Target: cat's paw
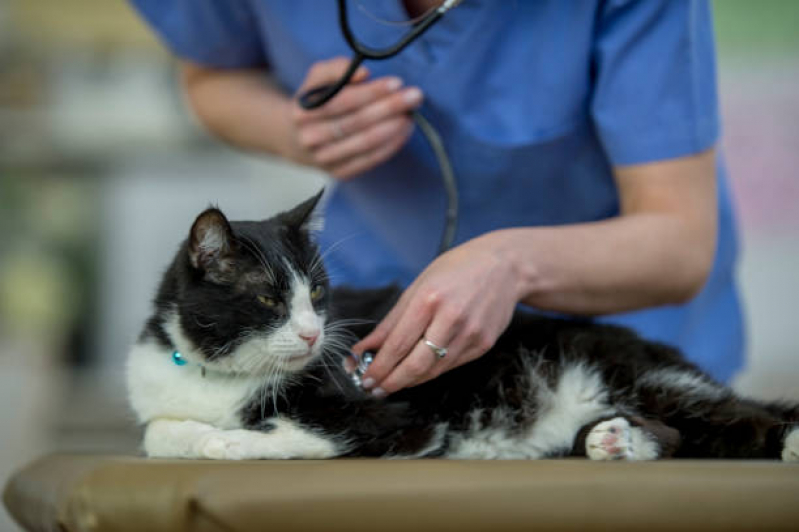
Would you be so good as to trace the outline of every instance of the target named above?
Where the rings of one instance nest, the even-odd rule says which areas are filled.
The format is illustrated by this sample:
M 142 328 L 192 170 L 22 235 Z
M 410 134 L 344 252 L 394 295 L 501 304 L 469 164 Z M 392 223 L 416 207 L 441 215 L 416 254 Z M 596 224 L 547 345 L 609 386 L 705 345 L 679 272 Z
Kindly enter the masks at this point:
M 631 427 L 628 421 L 622 417 L 619 417 L 598 423 L 589 433 L 586 438 L 586 453 L 588 457 L 593 460 L 614 460 L 625 459 L 632 455 L 633 451 L 630 433 Z
M 782 454 L 782 460 L 788 462 L 799 462 L 799 428 L 794 428 L 785 439 Z
M 586 438 L 586 454 L 589 459 L 596 460 L 651 460 L 658 458 L 658 446 L 651 436 L 638 427 L 632 427 L 627 419 L 620 416 L 612 419 L 598 423 L 589 433 Z
M 249 441 L 250 437 L 242 431 L 216 431 L 204 436 L 199 442 L 199 450 L 198 455 L 202 458 L 217 460 L 243 460 L 252 458 L 250 450 L 251 445 Z

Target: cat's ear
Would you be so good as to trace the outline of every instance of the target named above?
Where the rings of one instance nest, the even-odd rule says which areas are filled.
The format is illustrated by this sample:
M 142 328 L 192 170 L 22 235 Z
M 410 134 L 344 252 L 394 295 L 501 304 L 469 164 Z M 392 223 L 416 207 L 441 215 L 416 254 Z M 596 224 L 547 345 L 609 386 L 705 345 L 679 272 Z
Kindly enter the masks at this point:
M 320 231 L 325 223 L 322 216 L 317 209 L 318 204 L 324 193 L 324 187 L 317 194 L 288 211 L 284 212 L 282 218 L 288 226 L 309 232 Z
M 204 272 L 209 279 L 216 281 L 222 281 L 232 272 L 234 264 L 233 258 L 235 245 L 231 226 L 224 214 L 218 208 L 208 208 L 198 216 L 192 226 L 188 242 L 188 253 L 190 262 L 193 267 Z

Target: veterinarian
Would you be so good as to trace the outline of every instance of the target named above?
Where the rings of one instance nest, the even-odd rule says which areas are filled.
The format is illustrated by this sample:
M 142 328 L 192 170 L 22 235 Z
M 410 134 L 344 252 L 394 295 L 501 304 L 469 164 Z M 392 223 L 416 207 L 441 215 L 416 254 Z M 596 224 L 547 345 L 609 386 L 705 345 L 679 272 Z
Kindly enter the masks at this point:
M 397 306 L 354 351 L 378 351 L 363 384 L 379 397 L 419 383 L 484 354 L 506 327 L 518 302 L 557 314 L 579 315 L 633 327 L 646 337 L 681 347 L 688 357 L 722 381 L 729 380 L 743 361 L 742 322 L 735 284 L 736 232 L 728 184 L 718 144 L 720 132 L 710 5 L 704 0 L 464 1 L 394 59 L 366 63 L 342 92 L 318 110 L 304 111 L 295 96 L 305 89 L 338 80 L 352 55 L 338 27 L 336 3 L 316 0 L 132 0 L 179 59 L 182 80 L 192 109 L 210 131 L 240 149 L 275 154 L 325 171 L 337 181 L 326 205 L 326 226 L 319 239 L 335 282 L 368 287 L 396 281 L 408 286 Z M 441 0 L 351 0 L 350 21 L 360 41 L 376 46 L 389 45 L 408 28 L 385 23 L 418 17 Z M 455 247 L 434 260 L 446 206 L 435 157 L 407 114 L 419 108 L 440 132 L 454 168 L 461 200 Z

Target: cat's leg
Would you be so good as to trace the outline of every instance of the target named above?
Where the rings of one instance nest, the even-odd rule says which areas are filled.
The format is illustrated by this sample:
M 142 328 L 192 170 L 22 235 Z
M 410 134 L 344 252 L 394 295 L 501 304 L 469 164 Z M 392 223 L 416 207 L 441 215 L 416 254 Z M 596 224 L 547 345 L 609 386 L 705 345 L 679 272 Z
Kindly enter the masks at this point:
M 687 457 L 736 458 L 753 458 L 790 459 L 798 442 L 795 421 L 778 417 L 753 401 L 732 398 L 721 403 L 698 408 L 693 412 L 687 411 L 670 417 L 670 422 L 679 427 L 684 437 L 684 442 L 679 452 L 679 456 Z
M 649 416 L 656 417 L 680 431 L 682 442 L 676 453 L 679 457 L 702 458 L 783 458 L 792 456 L 794 443 L 799 437 L 792 435 L 799 421 L 799 408 L 764 403 L 736 397 L 731 390 L 698 373 L 668 369 L 655 372 L 642 378 L 637 393 L 640 408 Z
M 151 457 L 207 459 L 229 460 L 305 458 L 309 459 L 330 458 L 339 455 L 341 450 L 335 442 L 307 430 L 287 419 L 275 419 L 271 424 L 273 428 L 267 432 L 260 432 L 243 429 L 223 430 L 204 423 L 191 420 L 179 420 L 157 419 L 147 425 L 144 441 L 145 452 Z
M 587 425 L 580 430 L 576 438 L 573 454 L 587 457 L 593 460 L 628 460 L 633 461 L 648 460 L 669 457 L 679 445 L 680 439 L 679 432 L 656 420 L 649 420 L 634 416 L 620 416 L 599 420 Z
M 784 403 L 766 403 L 764 406 L 767 410 L 784 422 L 782 430 L 784 437 L 782 443 L 782 450 L 780 454 L 782 460 L 788 462 L 799 462 L 799 405 L 788 405 Z
M 799 462 L 799 426 L 792 429 L 785 438 L 783 448 L 781 455 L 782 460 L 788 462 Z

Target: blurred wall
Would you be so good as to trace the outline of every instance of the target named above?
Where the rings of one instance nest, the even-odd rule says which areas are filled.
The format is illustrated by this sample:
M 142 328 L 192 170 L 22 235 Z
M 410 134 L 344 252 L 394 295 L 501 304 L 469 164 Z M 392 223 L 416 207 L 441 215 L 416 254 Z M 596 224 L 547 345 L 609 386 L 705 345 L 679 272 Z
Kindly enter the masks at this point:
M 799 397 L 799 339 L 791 332 L 799 327 L 799 318 L 795 310 L 795 301 L 799 300 L 799 149 L 799 31 L 799 2 L 774 0 L 757 2 L 745 0 L 718 0 L 714 2 L 719 56 L 719 82 L 723 119 L 723 137 L 722 142 L 737 203 L 742 244 L 741 286 L 746 308 L 749 343 L 748 368 L 733 382 L 737 389 L 747 394 L 770 398 Z

